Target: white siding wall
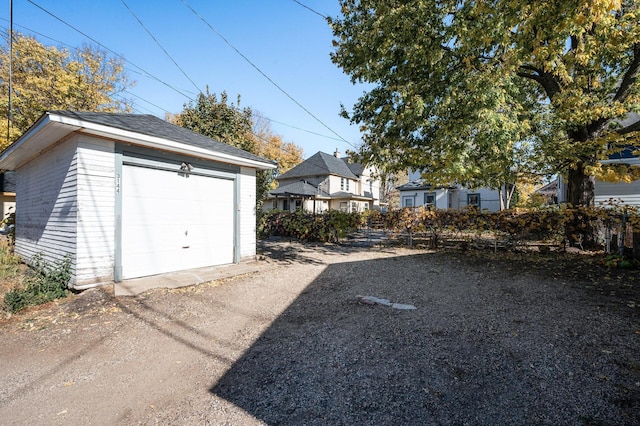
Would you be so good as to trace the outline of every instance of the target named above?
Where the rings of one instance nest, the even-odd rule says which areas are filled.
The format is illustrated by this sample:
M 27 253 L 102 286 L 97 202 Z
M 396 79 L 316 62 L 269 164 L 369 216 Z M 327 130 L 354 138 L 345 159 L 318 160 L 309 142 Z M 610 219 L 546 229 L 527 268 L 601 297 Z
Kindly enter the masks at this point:
M 243 167 L 240 174 L 240 205 L 238 206 L 240 235 L 240 255 L 241 259 L 247 259 L 254 258 L 256 254 L 256 185 L 255 170 Z
M 425 194 L 431 194 L 435 193 L 436 199 L 435 204 L 435 208 L 440 209 L 449 209 L 448 200 L 448 189 L 437 189 L 435 190 L 417 190 L 405 191 L 401 192 L 401 201 L 406 197 L 411 197 L 414 201 L 414 207 L 419 207 L 424 205 Z
M 616 183 L 606 182 L 596 180 L 595 187 L 595 205 L 597 206 L 602 205 L 599 203 L 607 203 L 612 198 L 618 201 L 623 200 L 625 205 L 629 205 L 640 206 L 640 179 L 629 183 L 620 182 Z
M 341 189 L 341 177 L 330 175 L 329 178 L 329 185 L 328 190 L 325 188 L 322 189 L 330 193 L 340 192 L 341 191 L 355 194 L 358 190 L 357 185 L 358 181 L 351 179 L 349 183 L 349 188 L 347 191 L 346 184 L 347 178 L 344 178 L 345 182 L 345 186 L 344 189 Z
M 78 144 L 77 159 L 77 229 L 76 284 L 85 284 L 113 280 L 115 240 L 115 173 L 114 146 L 113 142 L 81 136 Z
M 77 173 L 76 140 L 71 139 L 57 145 L 16 170 L 16 240 L 15 251 L 27 261 L 37 254 L 42 254 L 44 260 L 50 264 L 63 260 L 66 254 L 70 254 L 75 272 L 76 239 L 77 193 L 76 189 Z
M 463 209 L 467 204 L 467 194 L 476 193 L 480 193 L 481 207 L 482 210 L 495 211 L 499 211 L 500 208 L 498 191 L 485 188 L 474 190 L 463 189 L 453 190 L 439 188 L 435 190 L 415 190 L 403 191 L 400 193 L 402 206 L 404 207 L 404 198 L 407 197 L 414 199 L 414 207 L 418 207 L 424 205 L 424 198 L 426 194 L 435 192 L 436 196 L 436 209 Z M 449 196 L 453 197 L 449 206 Z
M 461 209 L 467 206 L 467 194 L 480 194 L 480 200 L 481 210 L 486 211 L 495 212 L 500 211 L 499 191 L 487 188 L 480 188 L 478 189 L 462 189 L 458 191 L 458 202 Z

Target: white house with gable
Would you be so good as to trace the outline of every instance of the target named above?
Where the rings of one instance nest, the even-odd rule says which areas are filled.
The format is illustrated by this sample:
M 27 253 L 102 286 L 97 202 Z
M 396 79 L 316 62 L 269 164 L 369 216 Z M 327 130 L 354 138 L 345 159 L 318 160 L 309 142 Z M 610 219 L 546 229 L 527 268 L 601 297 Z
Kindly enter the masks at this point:
M 375 177 L 375 169 L 352 161 L 348 158 L 341 158 L 337 149 L 333 155 L 322 152 L 318 152 L 290 170 L 277 177 L 278 187 L 269 193 L 263 205 L 263 211 L 275 210 L 292 211 L 299 209 L 310 212 L 320 213 L 329 210 L 338 210 L 348 212 L 360 212 L 371 209 L 379 205 L 380 184 L 379 179 Z
M 469 189 L 459 185 L 435 186 L 425 182 L 421 177 L 421 171 L 409 170 L 409 182 L 396 188 L 400 191 L 400 202 L 401 207 L 423 207 L 438 209 L 454 209 L 459 210 L 471 205 L 482 211 L 489 211 L 494 212 L 500 210 L 500 196 L 499 191 L 488 188 Z

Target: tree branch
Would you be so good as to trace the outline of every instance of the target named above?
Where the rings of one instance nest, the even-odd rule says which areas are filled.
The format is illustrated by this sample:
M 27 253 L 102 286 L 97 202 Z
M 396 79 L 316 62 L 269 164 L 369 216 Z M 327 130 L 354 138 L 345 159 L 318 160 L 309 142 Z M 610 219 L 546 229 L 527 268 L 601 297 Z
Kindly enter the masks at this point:
M 616 133 L 623 135 L 636 131 L 640 131 L 640 120 L 636 121 L 636 122 L 622 128 L 616 130 Z
M 636 43 L 633 48 L 634 56 L 625 74 L 615 95 L 613 100 L 622 102 L 626 100 L 638 76 L 640 69 L 640 44 Z
M 551 74 L 547 73 L 540 69 L 531 65 L 525 64 L 520 66 L 521 69 L 534 72 L 532 73 L 521 71 L 517 72 L 518 76 L 536 81 L 543 87 L 549 99 L 552 100 L 555 95 L 560 92 L 560 87 Z

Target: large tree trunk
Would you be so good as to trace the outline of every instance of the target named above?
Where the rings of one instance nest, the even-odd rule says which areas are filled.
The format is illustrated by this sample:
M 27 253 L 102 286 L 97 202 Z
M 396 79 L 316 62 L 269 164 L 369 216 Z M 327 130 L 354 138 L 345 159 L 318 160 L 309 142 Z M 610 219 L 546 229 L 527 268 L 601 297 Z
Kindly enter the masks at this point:
M 572 206 L 594 207 L 594 188 L 595 178 L 585 173 L 584 163 L 580 163 L 576 169 L 569 169 L 567 187 L 567 200 Z M 588 216 L 577 210 L 574 214 L 574 218 L 565 224 L 565 236 L 566 240 L 571 246 L 578 247 L 582 249 L 590 249 L 598 247 L 597 238 L 597 230 L 594 223 L 590 221 Z
M 567 202 L 575 206 L 579 206 L 594 207 L 594 200 L 595 178 L 586 174 L 584 169 L 585 165 L 584 163 L 580 163 L 576 169 L 570 169 L 568 173 L 567 186 Z

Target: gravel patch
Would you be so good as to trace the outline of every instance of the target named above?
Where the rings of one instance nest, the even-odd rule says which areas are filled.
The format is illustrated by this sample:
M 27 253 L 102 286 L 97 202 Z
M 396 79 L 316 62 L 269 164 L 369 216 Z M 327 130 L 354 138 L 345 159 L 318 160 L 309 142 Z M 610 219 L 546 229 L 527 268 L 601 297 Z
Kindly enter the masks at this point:
M 280 241 L 263 242 L 258 273 L 177 290 L 154 290 L 132 298 L 115 298 L 108 290 L 95 290 L 12 318 L 0 327 L 0 417 L 4 424 L 406 424 L 531 425 L 583 424 L 640 425 L 640 278 L 637 271 L 610 270 L 574 255 L 532 256 L 469 252 L 436 252 L 378 247 L 316 246 Z M 394 309 L 393 303 L 417 309 Z

